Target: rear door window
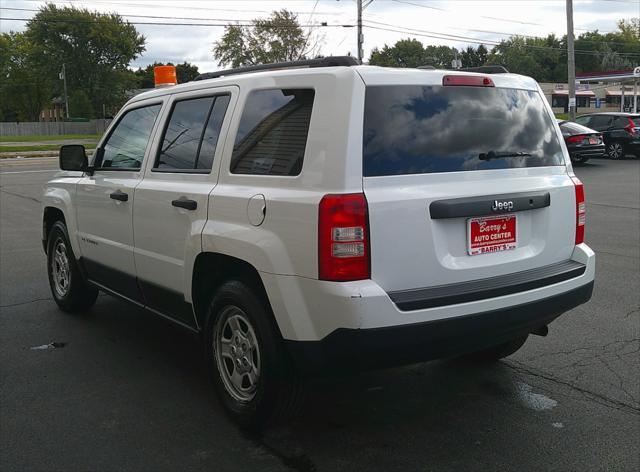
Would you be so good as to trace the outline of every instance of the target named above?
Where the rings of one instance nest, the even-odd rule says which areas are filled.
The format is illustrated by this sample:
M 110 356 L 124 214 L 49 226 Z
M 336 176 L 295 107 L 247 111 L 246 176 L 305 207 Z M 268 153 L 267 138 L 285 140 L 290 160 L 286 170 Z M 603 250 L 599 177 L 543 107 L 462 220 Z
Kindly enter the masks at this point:
M 254 91 L 249 94 L 241 118 L 232 156 L 230 171 L 235 174 L 249 174 L 294 176 L 300 173 L 304 157 L 314 98 L 314 89 L 271 89 Z
M 229 100 L 229 95 L 220 95 L 177 101 L 174 105 L 164 133 L 161 146 L 154 170 L 167 171 L 210 171 L 220 130 Z
M 400 86 L 369 86 L 366 92 L 364 123 L 363 170 L 365 176 L 375 176 L 480 170 L 564 165 L 562 152 L 551 116 L 547 111 L 543 100 L 537 92 L 522 90 L 486 87 Z M 505 156 L 519 153 L 519 157 Z M 487 159 L 487 155 L 500 156 Z

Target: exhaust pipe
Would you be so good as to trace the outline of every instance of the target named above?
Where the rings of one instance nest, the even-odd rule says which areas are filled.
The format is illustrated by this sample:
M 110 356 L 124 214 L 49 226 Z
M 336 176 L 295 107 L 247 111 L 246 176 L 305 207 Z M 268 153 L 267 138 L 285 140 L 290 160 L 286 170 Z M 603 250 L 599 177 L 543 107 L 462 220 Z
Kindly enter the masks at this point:
M 546 337 L 548 334 L 549 330 L 548 325 L 544 325 L 532 331 L 531 334 L 533 334 L 539 336 Z

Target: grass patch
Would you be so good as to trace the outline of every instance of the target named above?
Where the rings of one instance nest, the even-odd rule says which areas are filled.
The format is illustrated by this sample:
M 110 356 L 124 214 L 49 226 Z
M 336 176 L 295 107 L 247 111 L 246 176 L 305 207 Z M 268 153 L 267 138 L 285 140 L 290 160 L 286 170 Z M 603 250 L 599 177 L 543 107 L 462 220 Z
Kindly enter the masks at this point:
M 560 120 L 565 120 L 565 121 L 569 119 L 569 115 L 565 113 L 555 113 L 555 117 Z
M 103 135 L 99 134 L 67 134 L 65 135 L 40 135 L 20 136 L 14 135 L 4 136 L 0 136 L 0 143 L 5 142 L 27 142 L 50 141 L 64 140 L 77 139 L 98 139 Z
M 55 151 L 59 150 L 60 146 L 53 144 L 49 144 L 45 145 L 33 145 L 31 146 L 27 145 L 23 146 L 19 145 L 13 146 L 0 146 L 0 153 L 9 152 L 19 152 L 42 151 Z M 96 146 L 96 144 L 85 144 L 85 149 L 94 149 Z

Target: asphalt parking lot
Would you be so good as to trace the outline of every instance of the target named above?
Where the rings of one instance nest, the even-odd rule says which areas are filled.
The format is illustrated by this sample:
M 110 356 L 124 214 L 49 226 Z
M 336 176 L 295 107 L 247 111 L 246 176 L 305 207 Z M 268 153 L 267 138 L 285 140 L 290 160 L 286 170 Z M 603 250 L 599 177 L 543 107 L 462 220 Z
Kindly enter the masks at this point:
M 575 171 L 586 185 L 588 217 L 586 240 L 597 253 L 596 285 L 593 299 L 552 323 L 547 338 L 531 337 L 523 349 L 503 362 L 488 366 L 469 365 L 458 361 L 443 361 L 313 382 L 300 418 L 289 426 L 273 429 L 258 437 L 245 434 L 226 418 L 206 377 L 198 340 L 191 334 L 113 298 L 102 295 L 88 316 L 69 316 L 58 311 L 50 296 L 40 238 L 40 194 L 43 183 L 54 174 L 57 162 L 45 159 L 0 162 L 0 470 L 130 470 L 134 471 L 215 470 L 387 471 L 397 470 L 640 471 L 640 160 L 595 160 Z M 58 349 L 32 349 L 52 342 L 62 343 Z

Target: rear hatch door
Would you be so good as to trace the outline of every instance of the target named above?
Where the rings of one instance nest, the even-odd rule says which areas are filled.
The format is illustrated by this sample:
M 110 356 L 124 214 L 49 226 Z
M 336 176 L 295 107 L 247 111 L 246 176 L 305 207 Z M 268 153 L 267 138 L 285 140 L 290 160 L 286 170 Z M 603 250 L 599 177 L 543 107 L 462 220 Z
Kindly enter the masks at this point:
M 492 86 L 443 85 L 444 76 L 437 76 L 435 83 L 401 84 L 367 84 L 365 103 L 363 153 L 363 186 L 369 208 L 372 279 L 388 292 L 455 284 L 510 274 L 570 260 L 575 240 L 575 187 L 567 172 L 557 125 L 537 87 L 512 86 L 507 79 L 490 80 Z

